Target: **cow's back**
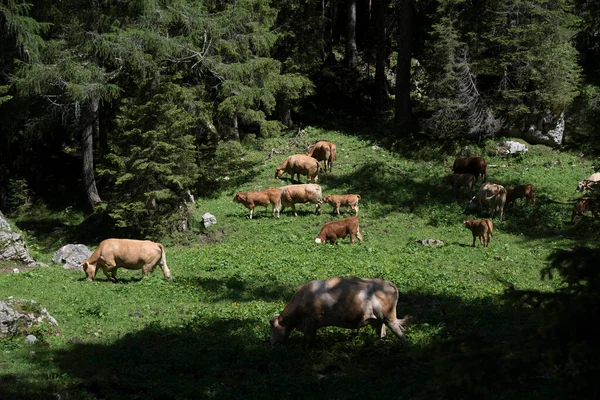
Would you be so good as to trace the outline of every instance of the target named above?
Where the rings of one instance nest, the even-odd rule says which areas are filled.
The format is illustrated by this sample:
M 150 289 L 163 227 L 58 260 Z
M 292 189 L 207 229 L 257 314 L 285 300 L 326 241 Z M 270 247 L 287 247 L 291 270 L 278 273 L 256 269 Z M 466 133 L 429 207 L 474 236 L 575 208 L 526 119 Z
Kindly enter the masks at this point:
M 158 262 L 162 255 L 162 249 L 160 244 L 147 240 L 121 239 L 105 239 L 99 246 L 101 259 L 109 261 L 114 260 L 118 266 L 136 266 L 152 262 Z

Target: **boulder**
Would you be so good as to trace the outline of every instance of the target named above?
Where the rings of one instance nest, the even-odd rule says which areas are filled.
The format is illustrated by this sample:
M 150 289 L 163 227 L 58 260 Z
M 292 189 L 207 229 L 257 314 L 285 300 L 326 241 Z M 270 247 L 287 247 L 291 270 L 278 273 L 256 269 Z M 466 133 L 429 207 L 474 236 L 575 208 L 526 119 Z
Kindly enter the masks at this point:
M 81 244 L 67 244 L 55 252 L 52 258 L 52 262 L 59 264 L 64 264 L 64 269 L 69 269 L 82 270 L 81 266 L 82 262 L 90 257 L 92 253 L 85 245 Z
M 419 240 L 415 240 L 415 243 L 418 244 L 426 246 L 434 246 L 444 245 L 444 243 L 442 240 L 432 239 L 423 239 Z
M 508 155 L 515 154 L 523 152 L 524 153 L 528 152 L 528 148 L 523 144 L 515 141 L 505 140 L 507 141 L 502 141 L 497 144 L 496 149 L 498 153 L 504 155 Z
M 0 261 L 11 261 L 18 262 L 30 267 L 44 265 L 35 261 L 26 249 L 26 245 L 21 235 L 12 231 L 12 229 L 4 217 L 1 211 L 0 213 Z
M 217 223 L 216 217 L 208 212 L 202 215 L 204 226 L 204 227 L 208 227 Z
M 0 337 L 17 334 L 26 331 L 34 325 L 46 322 L 54 326 L 58 326 L 56 320 L 49 314 L 45 308 L 40 308 L 34 300 L 11 300 L 7 301 L 0 301 Z
M 532 144 L 542 144 L 550 146 L 558 146 L 562 144 L 564 134 L 565 126 L 564 113 L 559 116 L 555 116 L 549 112 L 536 123 L 531 124 L 527 130 L 523 135 L 523 139 Z

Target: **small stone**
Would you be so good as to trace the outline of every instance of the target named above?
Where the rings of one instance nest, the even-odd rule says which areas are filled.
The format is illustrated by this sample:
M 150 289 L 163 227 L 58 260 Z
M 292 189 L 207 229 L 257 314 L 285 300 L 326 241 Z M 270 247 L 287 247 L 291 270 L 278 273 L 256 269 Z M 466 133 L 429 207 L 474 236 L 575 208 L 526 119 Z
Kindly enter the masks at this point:
M 26 338 L 26 342 L 31 345 L 36 343 L 38 340 L 36 336 L 29 334 Z

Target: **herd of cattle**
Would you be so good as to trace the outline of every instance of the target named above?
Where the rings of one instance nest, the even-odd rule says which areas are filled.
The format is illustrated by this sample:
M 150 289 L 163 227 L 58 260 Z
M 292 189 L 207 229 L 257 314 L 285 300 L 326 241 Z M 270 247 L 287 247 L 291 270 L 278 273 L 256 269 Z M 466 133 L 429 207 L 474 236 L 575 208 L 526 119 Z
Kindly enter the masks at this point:
M 399 293 L 397 287 L 391 282 L 375 278 L 334 277 L 324 280 L 315 280 L 301 285 L 283 311 L 271 318 L 271 343 L 276 344 L 286 339 L 294 329 L 304 333 L 306 343 L 310 345 L 318 328 L 326 326 L 334 326 L 353 329 L 368 325 L 373 326 L 380 338 L 386 335 L 386 325 L 395 335 L 404 340 L 404 332 L 412 317 L 406 316 L 402 319 L 397 319 L 396 310 Z M 347 207 L 354 212 L 354 216 L 324 224 L 314 241 L 318 243 L 330 242 L 336 244 L 337 239 L 349 236 L 352 245 L 357 237 L 362 242 L 358 217 L 358 203 L 361 198 L 359 194 L 332 194 L 323 196 L 321 187 L 317 183 L 319 172 L 323 170 L 319 162 L 324 161 L 326 172 L 331 172 L 336 156 L 336 146 L 331 142 L 319 141 L 308 154 L 299 154 L 288 157 L 276 170 L 275 177 L 279 178 L 286 172 L 293 177 L 307 176 L 307 184 L 297 184 L 251 192 L 237 192 L 233 200 L 249 209 L 251 220 L 256 206 L 272 207 L 278 218 L 285 207 L 290 207 L 297 217 L 295 204 L 311 203 L 316 205 L 318 215 L 323 202 L 330 204 L 336 214 L 340 216 L 340 207 Z M 501 185 L 486 182 L 487 162 L 481 157 L 458 157 L 452 167 L 454 173 L 443 178 L 443 182 L 454 187 L 456 196 L 465 191 L 471 196 L 474 186 L 480 178 L 483 183 L 471 200 L 467 210 L 479 209 L 480 214 L 487 208 L 492 219 L 497 213 L 502 221 L 504 207 L 518 199 L 534 204 L 536 200 L 533 184 L 525 184 L 506 189 Z M 88 280 L 94 280 L 99 266 L 110 281 L 116 282 L 116 269 L 123 268 L 143 271 L 146 276 L 159 264 L 166 278 L 171 279 L 171 274 L 166 262 L 164 247 L 160 243 L 126 239 L 108 239 L 103 240 L 88 260 L 83 261 L 82 266 Z M 493 234 L 493 222 L 489 219 L 473 220 L 467 219 L 463 224 L 472 231 L 474 248 L 478 237 L 483 246 L 487 247 Z M 597 218 L 599 212 L 598 201 L 595 196 L 584 196 L 574 204 L 571 221 L 588 210 Z M 595 185 L 600 185 L 600 172 L 578 183 L 577 191 L 594 191 Z

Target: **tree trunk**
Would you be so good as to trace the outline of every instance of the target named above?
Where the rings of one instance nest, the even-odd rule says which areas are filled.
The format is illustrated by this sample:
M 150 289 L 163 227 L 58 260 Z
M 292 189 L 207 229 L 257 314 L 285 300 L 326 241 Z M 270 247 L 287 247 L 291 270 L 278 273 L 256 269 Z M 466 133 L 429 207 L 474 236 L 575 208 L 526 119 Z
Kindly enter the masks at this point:
M 348 67 L 352 69 L 356 68 L 357 62 L 356 30 L 356 0 L 347 0 L 346 21 L 346 27 L 345 50 L 345 60 Z
M 375 84 L 375 102 L 379 105 L 385 103 L 389 95 L 386 76 L 385 74 L 386 58 L 387 54 L 386 50 L 386 33 L 385 20 L 387 8 L 388 0 L 373 0 L 373 23 L 375 24 L 376 34 L 376 61 Z
M 409 127 L 409 123 L 411 122 L 410 81 L 412 46 L 412 30 L 413 8 L 414 7 L 413 0 L 401 0 L 398 57 L 396 81 L 395 120 L 396 131 L 398 136 L 404 136 Z
M 93 144 L 94 128 L 97 122 L 98 114 L 99 100 L 93 99 L 90 105 L 90 118 L 87 120 L 82 133 L 82 167 L 83 181 L 88 201 L 88 202 L 92 207 L 101 202 L 97 189 L 95 180 L 93 158 Z

